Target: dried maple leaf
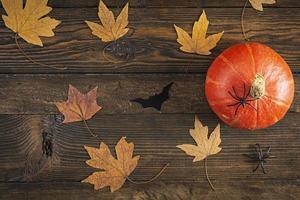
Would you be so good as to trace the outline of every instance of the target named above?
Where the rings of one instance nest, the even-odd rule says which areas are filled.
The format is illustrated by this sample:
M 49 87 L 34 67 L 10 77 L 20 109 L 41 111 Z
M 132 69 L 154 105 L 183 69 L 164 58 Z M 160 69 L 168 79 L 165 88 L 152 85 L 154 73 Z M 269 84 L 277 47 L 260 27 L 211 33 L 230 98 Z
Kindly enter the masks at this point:
M 3 6 L 8 16 L 2 15 L 5 25 L 17 34 L 22 38 L 29 43 L 36 45 L 43 46 L 40 36 L 47 37 L 55 36 L 53 30 L 56 26 L 60 24 L 60 21 L 49 17 L 43 17 L 53 9 L 47 5 L 48 0 L 27 0 L 24 10 L 23 8 L 23 0 L 1 0 Z
M 177 42 L 182 45 L 180 48 L 182 51 L 190 53 L 196 53 L 202 55 L 209 55 L 211 54 L 210 50 L 214 48 L 223 35 L 224 31 L 216 34 L 211 35 L 206 38 L 206 35 L 209 23 L 206 16 L 205 12 L 204 10 L 198 21 L 194 22 L 193 30 L 192 33 L 192 37 L 184 30 L 174 24 L 175 29 L 178 35 Z
M 120 38 L 126 34 L 130 28 L 126 28 L 128 24 L 128 2 L 125 6 L 120 13 L 116 20 L 115 19 L 113 13 L 106 6 L 103 2 L 104 1 L 100 1 L 98 15 L 102 25 L 89 21 L 85 21 L 92 31 L 92 34 L 100 38 L 103 42 L 107 42 L 114 41 Z
M 214 131 L 211 134 L 209 138 L 208 135 L 208 128 L 207 126 L 203 126 L 202 124 L 196 116 L 195 118 L 195 124 L 194 122 L 195 129 L 190 129 L 190 134 L 193 138 L 195 141 L 197 145 L 186 144 L 178 145 L 177 147 L 181 149 L 187 154 L 191 156 L 195 156 L 193 162 L 199 161 L 204 159 L 208 156 L 211 155 L 216 154 L 222 150 L 219 146 L 220 142 L 221 144 L 220 133 L 220 125 L 218 124 Z
M 276 3 L 276 0 L 249 0 L 249 1 L 253 8 L 259 11 L 263 11 L 263 5 L 261 4 L 272 4 Z
M 126 179 L 132 172 L 136 167 L 138 163 L 140 156 L 133 156 L 134 144 L 132 143 L 128 143 L 123 136 L 119 141 L 115 147 L 116 154 L 117 156 L 117 160 L 113 157 L 108 147 L 105 143 L 101 142 L 100 147 L 96 148 L 85 146 L 84 147 L 87 151 L 91 159 L 86 161 L 88 165 L 95 168 L 104 170 L 105 171 L 95 172 L 82 181 L 83 182 L 89 183 L 94 185 L 94 189 L 97 190 L 105 187 L 110 186 L 111 193 L 117 190 L 125 183 Z
M 214 188 L 208 176 L 207 171 L 207 156 L 213 155 L 218 153 L 222 150 L 219 146 L 221 142 L 220 133 L 220 125 L 218 124 L 216 128 L 214 130 L 210 135 L 208 138 L 208 128 L 207 126 L 203 126 L 202 124 L 196 116 L 195 118 L 194 129 L 190 129 L 190 134 L 195 141 L 197 145 L 186 144 L 178 145 L 176 146 L 179 148 L 184 151 L 187 155 L 193 156 L 195 157 L 193 161 L 193 162 L 200 161 L 204 159 L 205 159 L 205 171 L 207 179 L 212 188 L 213 190 Z
M 78 121 L 84 121 L 90 119 L 94 114 L 98 112 L 101 108 L 97 103 L 97 86 L 86 94 L 83 94 L 79 92 L 76 88 L 71 85 L 69 85 L 68 98 L 68 100 L 64 102 L 59 102 L 55 103 L 55 104 L 59 110 L 63 114 L 65 118 L 63 122 L 64 123 L 68 123 Z

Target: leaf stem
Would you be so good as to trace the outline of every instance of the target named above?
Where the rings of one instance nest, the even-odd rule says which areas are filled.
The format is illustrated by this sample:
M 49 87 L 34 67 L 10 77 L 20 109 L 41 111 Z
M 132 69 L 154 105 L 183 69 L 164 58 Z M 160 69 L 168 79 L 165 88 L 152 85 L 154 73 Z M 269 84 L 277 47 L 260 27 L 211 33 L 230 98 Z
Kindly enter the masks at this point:
M 85 126 L 90 134 L 94 137 L 99 137 L 95 134 L 94 134 L 88 125 L 84 117 L 84 115 L 80 106 L 77 104 L 78 108 L 79 108 L 80 114 L 79 115 L 84 123 Z
M 63 67 L 63 68 L 51 66 L 43 63 L 41 63 L 37 61 L 36 61 L 29 56 L 23 49 L 19 43 L 18 40 L 18 34 L 16 33 L 14 37 L 16 45 L 23 55 L 25 57 L 30 61 L 35 64 L 39 65 L 40 66 L 46 67 L 54 69 L 63 70 L 67 69 L 67 67 Z
M 245 10 L 249 0 L 246 0 L 246 1 L 243 8 L 241 16 L 241 27 L 243 36 L 246 41 L 250 41 L 249 40 L 246 35 L 244 27 L 244 16 Z
M 146 184 L 151 182 L 157 179 L 157 178 L 161 176 L 161 175 L 169 165 L 169 163 L 165 164 L 163 168 L 158 172 L 160 173 L 158 173 L 149 180 L 145 181 L 135 181 L 130 178 L 127 176 L 126 179 L 130 182 L 134 184 Z
M 77 106 L 79 109 L 80 113 L 78 113 L 72 109 L 70 109 L 72 112 L 79 116 L 84 123 L 85 126 L 90 134 L 94 137 L 98 137 L 99 136 L 93 133 L 93 132 L 88 125 L 84 117 L 81 107 L 77 104 Z
M 98 137 L 98 135 L 94 134 L 90 128 L 89 127 L 85 119 L 83 117 L 82 120 L 84 122 L 85 126 L 90 134 L 94 137 Z
M 210 180 L 210 179 L 208 175 L 207 164 L 207 158 L 205 158 L 204 161 L 204 165 L 206 178 L 213 191 L 215 191 L 215 189 L 213 185 Z

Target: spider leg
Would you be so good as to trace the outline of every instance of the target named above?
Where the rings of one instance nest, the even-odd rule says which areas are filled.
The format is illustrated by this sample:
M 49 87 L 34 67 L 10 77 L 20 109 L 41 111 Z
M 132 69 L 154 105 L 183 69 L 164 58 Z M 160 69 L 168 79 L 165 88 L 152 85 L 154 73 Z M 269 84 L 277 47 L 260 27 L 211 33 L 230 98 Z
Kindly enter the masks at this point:
M 236 109 L 235 111 L 235 115 L 236 115 L 239 108 L 242 104 L 239 104 Z
M 235 89 L 233 85 L 232 88 L 236 97 L 239 99 L 241 98 L 237 95 L 237 93 Z
M 259 168 L 261 160 L 260 157 L 260 153 L 259 148 L 260 150 L 260 145 L 258 143 L 256 144 L 255 145 L 256 158 L 258 161 L 258 163 L 256 167 L 253 171 L 254 172 Z
M 260 166 L 264 174 L 268 174 L 267 173 L 265 169 L 265 166 L 266 160 L 264 159 L 268 158 L 270 153 L 271 147 L 268 147 L 268 149 L 266 153 L 264 155 L 262 149 L 260 145 L 260 144 L 256 143 L 258 144 L 255 144 L 256 160 L 258 161 L 258 165 L 256 167 L 253 171 L 254 173 Z
M 251 154 L 243 154 L 243 156 L 244 156 L 254 161 L 254 162 L 258 161 L 257 156 L 257 151 L 256 153 L 255 148 L 251 148 L 252 149 L 250 153 Z M 250 145 L 250 147 L 253 147 L 253 145 Z M 254 149 L 254 151 L 252 150 Z
M 264 162 L 267 162 L 265 159 L 269 158 L 271 156 L 267 154 L 266 153 L 263 157 Z
M 244 81 L 243 86 L 243 90 L 244 88 L 243 93 L 243 97 L 245 100 L 247 96 L 246 95 L 246 85 Z
M 267 151 L 266 154 L 269 154 L 271 149 L 271 146 L 269 146 Z
M 240 99 L 234 95 L 229 91 L 227 92 L 229 93 L 231 97 L 238 101 L 240 101 Z
M 258 154 L 258 149 L 260 148 L 260 144 L 256 143 L 255 145 L 255 149 Z
M 261 149 L 260 144 L 257 143 L 255 146 L 255 148 L 258 160 L 261 161 L 262 159 L 262 153 Z
M 268 147 L 268 148 L 267 152 L 263 155 L 263 159 L 266 159 L 270 157 L 270 153 L 271 147 Z M 265 162 L 266 162 L 266 161 L 265 160 Z
M 249 96 L 251 88 L 250 90 L 250 86 L 247 94 L 245 97 L 246 98 Z
M 262 162 L 260 162 L 260 165 L 264 174 L 267 174 L 264 167 L 264 163 Z
M 257 111 L 257 110 L 254 106 L 247 102 L 246 103 L 246 104 L 253 108 L 253 109 Z
M 237 103 L 226 105 L 230 107 L 231 106 L 235 106 L 241 103 L 239 102 L 237 102 Z
M 260 164 L 261 163 L 257 164 L 257 165 L 255 169 L 253 169 L 253 172 L 257 171 L 258 167 L 259 169 Z
M 263 159 L 263 155 L 265 154 L 263 154 L 261 146 L 258 144 L 257 147 L 257 151 L 258 157 L 260 164 L 262 164 L 264 160 Z
M 255 160 L 256 162 L 257 156 L 253 155 L 244 154 L 242 155 L 252 160 Z

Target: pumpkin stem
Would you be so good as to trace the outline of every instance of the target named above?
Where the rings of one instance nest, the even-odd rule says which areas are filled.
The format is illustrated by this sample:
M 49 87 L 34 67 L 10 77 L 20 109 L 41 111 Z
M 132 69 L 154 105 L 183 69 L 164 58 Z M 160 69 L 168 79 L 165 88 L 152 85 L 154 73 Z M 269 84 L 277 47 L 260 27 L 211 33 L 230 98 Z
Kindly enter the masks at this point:
M 264 95 L 265 91 L 265 82 L 264 77 L 260 74 L 256 74 L 251 86 L 250 93 L 253 98 L 258 99 L 262 97 Z

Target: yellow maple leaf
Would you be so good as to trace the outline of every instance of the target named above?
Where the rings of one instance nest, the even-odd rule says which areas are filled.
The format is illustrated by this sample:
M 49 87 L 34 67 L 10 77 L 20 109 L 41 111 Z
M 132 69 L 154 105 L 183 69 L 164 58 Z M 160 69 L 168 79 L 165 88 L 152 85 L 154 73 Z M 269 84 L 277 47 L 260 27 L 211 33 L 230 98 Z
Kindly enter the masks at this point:
M 60 24 L 60 21 L 49 17 L 43 17 L 53 9 L 47 5 L 48 0 L 27 0 L 24 9 L 23 6 L 23 0 L 1 0 L 3 6 L 7 14 L 8 15 L 2 15 L 5 25 L 17 34 L 22 38 L 29 43 L 36 45 L 43 46 L 40 36 L 47 37 L 55 36 L 53 30 L 56 26 Z
M 126 28 L 128 24 L 128 2 L 125 6 L 120 13 L 116 20 L 115 19 L 113 13 L 106 6 L 103 2 L 104 1 L 100 1 L 98 15 L 102 25 L 89 21 L 85 21 L 92 31 L 92 34 L 96 36 L 102 40 L 103 42 L 107 42 L 114 41 L 120 38 L 126 34 L 129 30 L 129 28 Z
M 272 4 L 276 3 L 276 0 L 249 0 L 249 1 L 253 8 L 259 11 L 263 11 L 263 5 L 261 4 Z
M 180 48 L 182 51 L 190 53 L 196 53 L 202 55 L 209 55 L 211 54 L 210 50 L 214 48 L 223 35 L 224 31 L 221 32 L 216 34 L 211 35 L 206 38 L 206 35 L 209 23 L 206 16 L 205 12 L 204 10 L 198 21 L 195 21 L 194 24 L 192 33 L 192 37 L 184 30 L 174 24 L 175 29 L 178 35 L 177 42 L 182 45 Z
M 195 129 L 190 129 L 190 134 L 193 138 L 195 141 L 197 145 L 186 144 L 178 145 L 177 147 L 181 149 L 187 154 L 195 157 L 193 161 L 194 162 L 199 161 L 204 159 L 208 156 L 211 155 L 216 154 L 222 150 L 219 146 L 221 142 L 220 133 L 220 125 L 218 124 L 217 126 L 211 134 L 209 138 L 208 135 L 208 128 L 207 126 L 203 126 L 202 124 L 196 116 L 195 118 L 195 124 L 194 122 Z
M 140 156 L 133 156 L 134 144 L 132 143 L 128 143 L 123 136 L 119 141 L 115 147 L 116 154 L 117 156 L 117 160 L 113 157 L 108 147 L 105 143 L 101 142 L 100 147 L 96 148 L 84 146 L 88 153 L 91 159 L 86 161 L 89 166 L 104 170 L 99 172 L 95 172 L 82 181 L 83 182 L 89 183 L 94 185 L 94 189 L 97 190 L 105 187 L 110 186 L 111 193 L 117 190 L 125 183 L 126 179 L 132 172 L 136 167 Z
M 204 159 L 205 159 L 205 172 L 207 180 L 209 183 L 212 189 L 215 190 L 214 187 L 209 178 L 207 170 L 207 157 L 218 153 L 222 150 L 219 146 L 221 142 L 220 133 L 220 125 L 218 124 L 216 128 L 214 130 L 210 135 L 209 137 L 208 132 L 208 127 L 203 125 L 195 115 L 195 121 L 194 125 L 195 127 L 194 129 L 190 129 L 190 134 L 195 141 L 197 145 L 187 144 L 178 145 L 175 147 L 177 147 L 184 151 L 187 155 L 194 156 L 193 162 L 200 161 Z

